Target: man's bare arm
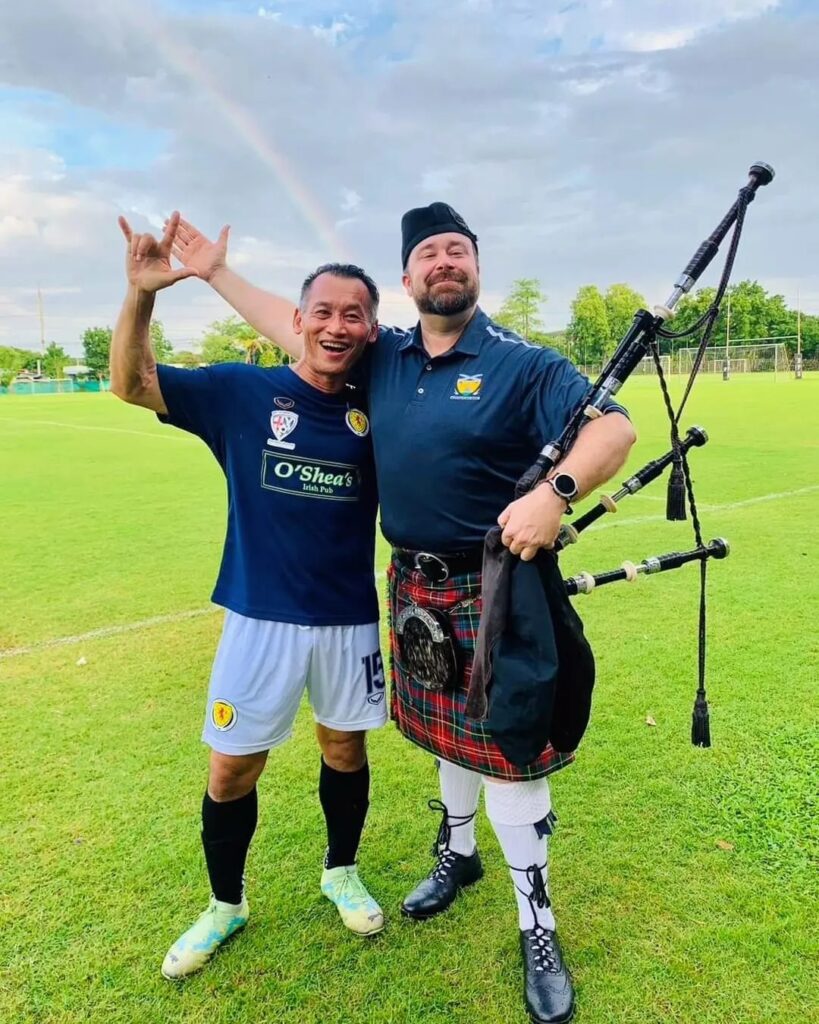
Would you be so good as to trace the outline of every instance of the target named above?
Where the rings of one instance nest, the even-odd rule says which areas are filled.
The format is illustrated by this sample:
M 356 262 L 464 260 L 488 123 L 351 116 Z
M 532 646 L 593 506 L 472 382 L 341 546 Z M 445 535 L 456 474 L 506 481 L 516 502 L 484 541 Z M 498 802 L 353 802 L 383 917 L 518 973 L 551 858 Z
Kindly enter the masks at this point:
M 155 360 L 150 343 L 149 330 L 155 299 L 154 293 L 141 292 L 130 284 L 112 336 L 110 356 L 111 390 L 116 396 L 129 403 L 139 405 L 162 414 L 167 412 L 159 385 Z
M 578 498 L 581 498 L 611 478 L 624 465 L 630 449 L 636 440 L 636 433 L 629 418 L 616 410 L 586 424 L 580 431 L 575 442 L 559 465 L 559 471 L 574 475 L 579 488 Z
M 164 236 L 159 242 L 150 234 L 134 234 L 124 217 L 119 218 L 120 227 L 126 240 L 126 271 L 128 290 L 113 333 L 110 353 L 111 391 L 124 401 L 164 414 L 167 410 L 159 384 L 155 358 L 151 348 L 149 330 L 156 292 L 186 277 L 196 276 L 196 269 L 172 270 L 170 263 L 170 254 L 180 215 L 176 213 L 171 216 Z
M 262 336 L 269 339 L 293 357 L 300 357 L 303 346 L 302 338 L 293 329 L 294 303 L 255 286 L 230 269 L 227 264 L 227 248 L 230 226 L 223 227 L 216 241 L 212 242 L 188 221 L 181 219 L 172 250 L 173 254 L 184 266 L 192 269 L 232 306 L 234 310 Z
M 584 425 L 567 456 L 559 463 L 559 470 L 574 475 L 579 488 L 579 496 L 583 496 L 613 476 L 624 463 L 637 435 L 628 417 L 619 412 L 611 412 Z M 519 554 L 523 560 L 531 560 L 541 547 L 551 548 L 558 534 L 561 518 L 566 511 L 566 503 L 547 484 L 542 484 L 532 491 L 508 505 L 498 518 L 498 523 L 503 528 L 502 541 L 515 554 Z

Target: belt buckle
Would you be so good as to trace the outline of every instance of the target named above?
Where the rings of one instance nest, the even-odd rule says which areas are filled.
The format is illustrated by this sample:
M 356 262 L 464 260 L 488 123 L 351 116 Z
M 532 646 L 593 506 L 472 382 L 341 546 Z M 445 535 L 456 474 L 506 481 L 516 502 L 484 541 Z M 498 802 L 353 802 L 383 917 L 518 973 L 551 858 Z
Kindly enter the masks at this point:
M 414 558 L 415 568 L 431 582 L 436 584 L 445 582 L 449 577 L 450 573 L 447 565 L 442 559 L 435 555 L 427 552 L 418 552 Z

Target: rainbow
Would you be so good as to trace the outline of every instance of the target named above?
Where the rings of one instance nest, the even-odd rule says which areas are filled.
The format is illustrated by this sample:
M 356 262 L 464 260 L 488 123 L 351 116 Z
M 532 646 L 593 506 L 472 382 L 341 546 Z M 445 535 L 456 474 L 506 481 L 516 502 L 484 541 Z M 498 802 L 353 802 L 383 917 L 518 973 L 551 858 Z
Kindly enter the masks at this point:
M 294 168 L 284 155 L 273 146 L 262 129 L 248 111 L 228 96 L 192 50 L 179 40 L 178 33 L 163 32 L 163 19 L 154 11 L 142 7 L 139 13 L 130 8 L 126 16 L 136 29 L 148 37 L 167 64 L 176 72 L 193 84 L 203 93 L 235 133 L 274 175 L 322 245 L 322 259 L 349 261 L 345 246 L 338 233 L 332 218 L 312 192 L 303 184 Z

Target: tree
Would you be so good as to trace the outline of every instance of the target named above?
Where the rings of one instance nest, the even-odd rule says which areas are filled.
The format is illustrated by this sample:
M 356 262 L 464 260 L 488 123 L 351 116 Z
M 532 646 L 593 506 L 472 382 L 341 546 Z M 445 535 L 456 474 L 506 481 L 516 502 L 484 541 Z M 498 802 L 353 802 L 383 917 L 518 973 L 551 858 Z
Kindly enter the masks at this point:
M 21 370 L 27 367 L 33 355 L 36 360 L 36 354 L 32 353 L 28 351 L 8 346 L 0 346 L 0 370 L 7 371 L 12 380 Z
M 234 316 L 230 316 L 224 320 L 212 322 L 201 341 L 201 362 L 209 364 L 236 361 L 241 361 L 267 367 L 284 364 L 285 358 L 284 353 L 266 339 L 262 338 L 250 325 Z
M 513 284 L 511 292 L 504 301 L 500 309 L 493 318 L 497 323 L 514 331 L 524 338 L 532 340 L 535 333 L 542 331 L 542 321 L 540 313 L 540 306 L 547 301 L 547 296 L 541 292 L 539 280 L 535 279 L 518 279 Z
M 254 329 L 233 315 L 223 320 L 213 322 L 202 337 L 201 344 L 202 362 L 209 364 L 246 360 L 248 344 L 255 341 L 258 336 Z
M 802 352 L 806 359 L 814 359 L 819 357 L 819 316 L 808 316 L 802 315 L 801 320 Z M 791 345 L 795 351 L 796 344 L 795 340 L 787 343 L 790 347 Z
M 716 294 L 715 289 L 711 287 L 703 288 L 684 296 L 677 305 L 674 316 L 667 324 L 669 330 L 676 332 L 687 330 L 704 315 L 713 302 Z M 660 350 L 663 354 L 674 354 L 679 348 L 696 346 L 702 331 L 698 331 L 694 334 L 678 339 L 658 338 Z M 725 305 L 723 305 L 716 327 L 717 330 L 724 321 Z
M 52 341 L 47 347 L 42 362 L 42 368 L 45 375 L 49 377 L 58 379 L 63 377 L 65 366 L 70 362 L 70 358 L 63 348 Z
M 243 362 L 245 357 L 244 352 L 235 342 L 232 338 L 216 333 L 204 335 L 201 342 L 201 362 L 209 365 L 228 362 Z
M 725 346 L 730 314 L 730 339 L 735 343 L 753 344 L 756 340 L 780 338 L 797 334 L 797 311 L 788 307 L 783 296 L 778 294 L 769 295 L 758 282 L 746 280 L 730 287 L 727 291 L 711 337 L 711 345 L 718 348 Z M 700 289 L 684 297 L 679 303 L 674 317 L 668 326 L 675 331 L 680 331 L 693 325 L 707 310 L 714 301 L 716 290 L 712 287 Z M 802 348 L 806 358 L 811 358 L 819 347 L 819 318 L 814 316 L 801 316 Z M 661 338 L 662 351 L 672 351 L 685 346 L 692 347 L 697 345 L 702 334 L 700 330 L 693 335 L 673 342 Z M 796 349 L 796 338 L 789 338 L 784 343 L 792 356 Z
M 82 339 L 85 363 L 96 375 L 100 380 L 109 375 L 110 351 L 112 332 L 111 328 L 92 327 L 85 330 Z
M 592 284 L 580 287 L 571 307 L 572 315 L 567 331 L 574 361 L 584 363 L 601 363 L 610 345 L 610 331 L 605 300 L 598 288 Z
M 268 341 L 264 340 L 259 356 L 257 365 L 267 368 L 284 365 L 288 362 L 288 356 L 282 349 Z
M 197 368 L 203 360 L 201 355 L 187 350 L 177 351 L 173 354 L 173 362 L 186 368 Z
M 604 298 L 609 330 L 609 342 L 604 351 L 605 359 L 610 356 L 630 326 L 638 309 L 646 309 L 646 300 L 642 295 L 625 283 L 616 283 L 609 286 Z
M 163 324 L 161 320 L 152 320 L 149 327 L 150 340 L 156 360 L 163 363 L 169 362 L 173 353 L 172 345 L 165 335 Z

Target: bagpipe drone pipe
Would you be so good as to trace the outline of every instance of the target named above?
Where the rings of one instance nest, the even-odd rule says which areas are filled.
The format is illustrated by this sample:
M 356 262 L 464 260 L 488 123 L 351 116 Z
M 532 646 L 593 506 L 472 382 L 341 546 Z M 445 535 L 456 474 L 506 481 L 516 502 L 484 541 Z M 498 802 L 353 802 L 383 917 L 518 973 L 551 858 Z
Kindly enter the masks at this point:
M 670 431 L 670 450 L 633 474 L 613 496 L 602 496 L 596 506 L 562 527 L 553 552 L 541 551 L 531 564 L 523 562 L 502 545 L 500 527 L 488 531 L 484 548 L 483 607 L 467 701 L 467 714 L 484 721 L 499 746 L 513 763 L 529 763 L 542 748 L 545 736 L 558 751 L 574 750 L 583 734 L 589 718 L 594 677 L 594 658 L 567 597 L 590 593 L 597 587 L 676 569 L 691 562 L 700 562 L 698 685 L 692 718 L 691 741 L 697 746 L 711 746 L 710 727 L 705 685 L 706 622 L 706 565 L 711 558 L 724 559 L 729 553 L 729 543 L 721 538 L 704 542 L 688 462 L 690 449 L 704 446 L 709 438 L 701 427 L 691 427 L 681 439 L 678 426 L 706 351 L 729 282 L 747 209 L 759 188 L 773 181 L 774 169 L 762 162 L 751 165 L 748 180 L 724 217 L 688 261 L 665 304 L 654 307 L 653 313 L 641 308 L 607 364 L 576 407 L 560 437 L 545 444 L 533 464 L 516 483 L 515 498 L 523 496 L 538 486 L 569 452 L 584 424 L 603 415 L 607 406 L 643 358 L 650 356 L 654 360 Z M 670 521 L 687 519 L 686 504 L 691 515 L 695 546 L 689 551 L 661 554 L 602 573 L 582 573 L 563 581 L 555 556 L 602 516 L 616 511 L 619 502 L 655 479 L 670 465 L 666 517 Z M 720 245 L 732 230 L 729 247 L 713 302 L 694 325 L 676 333 L 665 327 L 681 298 L 688 293 L 718 253 Z M 658 338 L 676 339 L 702 332 L 680 405 L 674 410 L 661 364 Z

